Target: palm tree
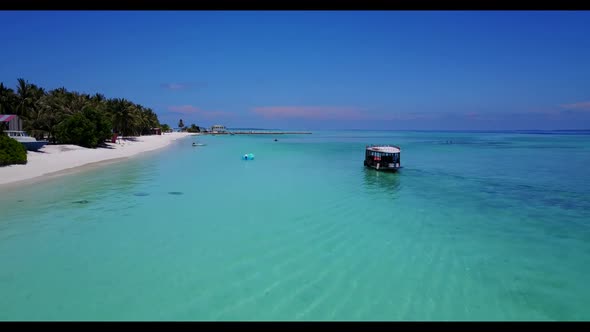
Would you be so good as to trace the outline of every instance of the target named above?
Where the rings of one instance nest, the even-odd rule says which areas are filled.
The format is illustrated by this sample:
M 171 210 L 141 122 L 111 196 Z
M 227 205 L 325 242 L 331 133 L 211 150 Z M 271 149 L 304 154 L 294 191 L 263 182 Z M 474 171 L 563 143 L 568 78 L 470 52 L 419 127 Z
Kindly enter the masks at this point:
M 106 114 L 111 121 L 113 131 L 125 136 L 138 135 L 148 132 L 152 128 L 161 126 L 157 115 L 153 110 L 134 103 L 125 99 L 107 99 L 104 95 L 97 93 L 92 95 L 69 91 L 63 87 L 47 92 L 42 88 L 19 77 L 15 91 L 9 88 L 0 82 L 0 114 L 18 114 L 23 121 L 23 128 L 36 137 L 48 135 L 50 140 L 55 142 L 55 134 L 58 126 L 75 114 L 83 113 L 87 110 L 93 110 L 101 114 Z M 100 117 L 90 120 L 99 123 Z M 181 119 L 180 126 L 184 127 Z
M 32 107 L 33 103 L 33 93 L 31 84 L 19 77 L 17 88 L 17 101 L 16 105 L 15 114 L 19 115 L 23 120 L 26 119 L 29 111 Z
M 67 114 L 72 115 L 76 113 L 81 112 L 86 108 L 91 106 L 90 96 L 86 94 L 82 94 L 75 92 L 66 94 L 66 98 L 67 102 L 65 104 L 63 109 Z
M 146 110 L 150 123 L 150 127 L 160 127 L 160 123 L 158 119 L 157 115 L 151 108 L 147 108 Z
M 14 114 L 16 111 L 16 96 L 13 90 L 4 86 L 4 84 L 0 82 L 0 114 Z
M 191 124 L 189 130 L 187 131 L 194 132 L 200 132 L 200 127 L 196 125 L 194 124 L 195 123 Z
M 14 113 L 20 116 L 23 121 L 23 129 L 27 131 L 34 132 L 35 137 L 41 135 L 35 126 L 40 116 L 40 112 L 38 103 L 46 93 L 44 89 L 37 86 L 37 85 L 29 83 L 20 77 L 18 80 L 15 109 Z
M 94 109 L 103 114 L 107 112 L 107 101 L 104 95 L 98 93 L 90 97 L 90 104 Z
M 99 93 L 97 93 L 91 97 L 92 100 L 96 102 L 101 103 L 106 101 L 106 99 L 104 95 Z
M 67 118 L 72 115 L 70 101 L 72 98 L 71 93 L 64 88 L 57 88 L 59 89 L 52 90 L 40 99 L 37 106 L 41 114 L 34 126 L 48 133 L 48 139 L 55 143 L 55 133 L 57 125 L 58 125 Z
M 129 136 L 133 134 L 133 127 L 137 120 L 137 109 L 135 105 L 129 101 L 125 99 L 119 99 L 115 99 L 109 100 L 109 105 L 108 107 L 112 117 L 113 128 L 115 132 L 119 133 L 124 136 Z
M 146 108 L 139 104 L 135 104 L 134 111 L 134 118 L 132 124 L 133 132 L 137 135 L 141 135 L 147 132 L 149 133 L 149 129 L 151 128 L 148 114 Z
M 139 131 L 143 134 L 150 132 L 151 128 L 155 128 L 160 126 L 157 116 L 152 109 L 148 108 L 143 108 L 142 106 L 138 105 L 140 112 L 138 116 L 138 121 L 137 125 L 140 126 Z

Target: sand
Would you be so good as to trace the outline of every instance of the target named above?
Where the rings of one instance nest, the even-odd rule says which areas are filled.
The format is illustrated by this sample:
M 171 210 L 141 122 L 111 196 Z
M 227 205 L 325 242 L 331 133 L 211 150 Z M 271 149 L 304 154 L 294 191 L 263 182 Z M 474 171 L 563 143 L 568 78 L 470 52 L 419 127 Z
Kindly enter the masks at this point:
M 26 165 L 13 165 L 0 167 L 0 186 L 6 186 L 19 182 L 33 182 L 49 176 L 60 176 L 81 167 L 101 164 L 121 160 L 138 155 L 142 153 L 166 147 L 174 141 L 193 135 L 189 133 L 168 133 L 161 135 L 134 137 L 127 139 L 123 139 L 116 143 L 109 143 L 107 148 L 90 149 L 74 145 L 46 145 L 37 152 L 28 151 L 27 157 L 28 161 Z

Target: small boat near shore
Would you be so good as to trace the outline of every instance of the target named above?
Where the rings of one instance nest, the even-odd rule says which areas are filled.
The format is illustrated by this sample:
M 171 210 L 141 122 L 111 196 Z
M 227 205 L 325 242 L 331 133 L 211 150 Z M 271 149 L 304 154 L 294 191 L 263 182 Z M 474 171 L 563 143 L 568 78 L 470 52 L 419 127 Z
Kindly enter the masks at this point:
M 12 131 L 4 131 L 5 134 L 14 139 L 22 144 L 30 151 L 37 151 L 48 143 L 47 141 L 39 141 L 34 138 L 30 136 L 24 131 Z

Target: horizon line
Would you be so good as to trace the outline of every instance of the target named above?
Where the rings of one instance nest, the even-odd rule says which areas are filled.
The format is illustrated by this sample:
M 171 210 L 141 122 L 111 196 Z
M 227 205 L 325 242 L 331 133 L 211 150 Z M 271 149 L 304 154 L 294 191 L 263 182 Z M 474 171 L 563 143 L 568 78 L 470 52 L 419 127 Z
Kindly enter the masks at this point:
M 317 131 L 420 131 L 443 132 L 463 132 L 467 131 L 476 132 L 508 132 L 531 131 L 571 131 L 569 132 L 578 131 L 590 131 L 590 128 L 586 129 L 362 129 L 344 128 L 342 129 L 314 129 Z M 314 131 L 311 129 L 292 129 L 272 128 L 230 127 L 226 128 L 234 130 L 238 129 L 251 130 L 272 130 L 295 131 L 299 131 L 303 130 L 308 131 Z

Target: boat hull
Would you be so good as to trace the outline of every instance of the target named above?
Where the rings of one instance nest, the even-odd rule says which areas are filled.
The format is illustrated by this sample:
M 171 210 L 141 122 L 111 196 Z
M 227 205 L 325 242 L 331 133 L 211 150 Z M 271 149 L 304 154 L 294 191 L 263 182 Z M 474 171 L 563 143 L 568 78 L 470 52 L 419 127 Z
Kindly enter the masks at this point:
M 395 166 L 391 167 L 387 166 L 381 166 L 381 164 L 373 163 L 366 161 L 365 160 L 364 165 L 365 167 L 376 170 L 376 171 L 387 172 L 397 172 L 400 168 L 401 170 L 401 166 Z
M 384 172 L 397 172 L 402 167 L 396 167 L 390 168 L 386 167 L 382 168 L 378 168 L 374 166 L 372 166 L 366 165 L 366 167 L 377 171 Z
M 33 141 L 29 142 L 19 142 L 22 144 L 26 147 L 27 150 L 32 151 L 37 151 L 47 144 L 49 142 L 43 141 Z

